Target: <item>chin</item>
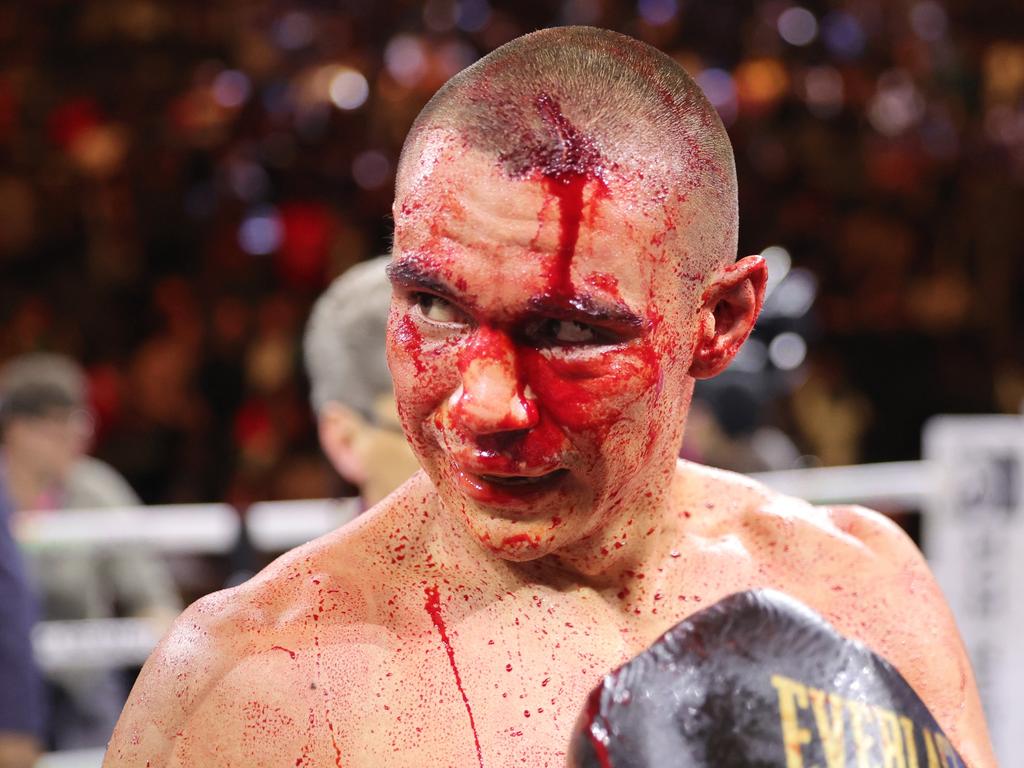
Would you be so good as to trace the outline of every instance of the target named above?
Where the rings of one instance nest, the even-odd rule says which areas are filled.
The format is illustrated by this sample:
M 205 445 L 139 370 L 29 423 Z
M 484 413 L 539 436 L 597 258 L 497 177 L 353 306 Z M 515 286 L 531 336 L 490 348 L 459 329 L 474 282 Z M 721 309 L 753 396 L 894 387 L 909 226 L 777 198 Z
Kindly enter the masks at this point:
M 462 523 L 476 542 L 490 553 L 504 560 L 515 562 L 526 562 L 539 559 L 558 552 L 575 541 L 576 520 L 571 519 L 575 513 L 562 506 L 544 505 L 525 518 L 520 509 L 508 510 L 481 505 L 460 497 L 452 508 L 458 510 Z
M 490 552 L 502 559 L 514 562 L 526 562 L 538 559 L 553 553 L 560 547 L 557 538 L 548 531 L 537 532 L 524 530 L 520 527 L 507 531 L 482 532 L 470 523 L 471 531 L 478 542 Z M 509 528 L 509 526 L 498 526 L 498 528 Z

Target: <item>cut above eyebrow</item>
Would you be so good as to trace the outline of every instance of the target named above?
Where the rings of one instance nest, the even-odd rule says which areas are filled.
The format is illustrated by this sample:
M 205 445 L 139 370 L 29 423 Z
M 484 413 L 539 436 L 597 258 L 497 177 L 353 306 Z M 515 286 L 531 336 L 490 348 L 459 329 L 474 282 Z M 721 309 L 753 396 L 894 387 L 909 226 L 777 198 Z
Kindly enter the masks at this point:
M 426 270 L 410 259 L 393 262 L 386 267 L 386 273 L 392 283 L 407 287 L 420 288 L 448 296 L 455 296 L 457 292 L 452 289 L 446 282 L 434 273 Z
M 570 319 L 581 319 L 597 324 L 611 324 L 638 329 L 643 327 L 645 320 L 623 304 L 607 302 L 590 294 L 585 293 L 563 298 L 544 296 L 535 297 L 529 301 L 531 311 L 539 314 Z

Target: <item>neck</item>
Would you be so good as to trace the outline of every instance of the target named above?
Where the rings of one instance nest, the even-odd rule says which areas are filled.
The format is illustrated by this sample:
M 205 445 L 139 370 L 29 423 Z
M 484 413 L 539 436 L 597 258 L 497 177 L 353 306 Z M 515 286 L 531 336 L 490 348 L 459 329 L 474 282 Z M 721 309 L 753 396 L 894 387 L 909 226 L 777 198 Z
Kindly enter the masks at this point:
M 568 578 L 596 590 L 619 589 L 624 581 L 651 569 L 651 564 L 665 559 L 679 538 L 682 523 L 673 510 L 673 480 L 652 488 L 652 479 L 674 478 L 676 462 L 674 455 L 668 455 L 661 471 L 647 472 L 622 487 L 620 493 L 612 498 L 612 510 L 597 521 L 590 533 L 571 544 L 547 556 L 516 565 L 531 579 L 544 581 Z
M 34 470 L 31 466 L 9 451 L 3 451 L 3 457 L 6 488 L 15 509 L 19 511 L 39 509 L 42 504 L 42 498 L 52 485 L 49 479 L 44 473 Z
M 668 487 L 651 491 L 649 497 L 645 491 L 624 497 L 628 500 L 620 505 L 621 512 L 613 519 L 603 523 L 589 536 L 551 556 L 560 568 L 574 573 L 579 579 L 595 589 L 616 586 L 626 577 L 645 572 L 652 560 L 662 558 L 668 542 L 675 541 L 676 520 L 670 512 L 670 493 Z

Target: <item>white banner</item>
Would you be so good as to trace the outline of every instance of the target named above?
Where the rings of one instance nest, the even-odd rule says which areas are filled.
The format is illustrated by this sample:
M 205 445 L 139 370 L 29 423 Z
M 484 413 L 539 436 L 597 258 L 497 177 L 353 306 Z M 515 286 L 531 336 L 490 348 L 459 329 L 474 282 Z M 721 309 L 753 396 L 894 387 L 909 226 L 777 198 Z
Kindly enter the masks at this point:
M 941 416 L 930 421 L 924 432 L 924 456 L 934 463 L 936 487 L 923 520 L 923 544 L 933 570 L 952 607 L 972 661 L 999 762 L 1003 766 L 1024 766 L 1024 557 L 1024 417 L 987 415 L 983 416 Z

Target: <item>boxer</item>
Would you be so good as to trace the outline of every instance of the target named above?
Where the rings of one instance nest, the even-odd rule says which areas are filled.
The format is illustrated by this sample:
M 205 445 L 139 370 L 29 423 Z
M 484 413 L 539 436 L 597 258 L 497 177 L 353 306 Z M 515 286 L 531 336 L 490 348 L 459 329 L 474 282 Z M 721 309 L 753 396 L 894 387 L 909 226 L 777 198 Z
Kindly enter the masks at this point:
M 893 664 L 933 714 L 952 746 L 974 768 L 994 765 L 973 676 L 952 616 L 916 547 L 878 514 L 852 507 L 818 508 L 770 491 L 740 476 L 676 461 L 695 380 L 722 372 L 746 338 L 761 307 L 767 270 L 760 257 L 735 258 L 738 220 L 735 170 L 730 145 L 716 113 L 687 74 L 671 59 L 633 39 L 599 29 L 559 27 L 512 40 L 448 82 L 419 115 L 404 145 L 397 176 L 388 356 L 400 419 L 423 470 L 352 524 L 287 554 L 243 586 L 202 599 L 187 611 L 145 664 L 105 757 L 105 766 L 344 766 L 350 768 L 421 766 L 565 766 L 576 716 L 594 684 L 688 616 L 734 592 L 765 587 L 790 595 Z

